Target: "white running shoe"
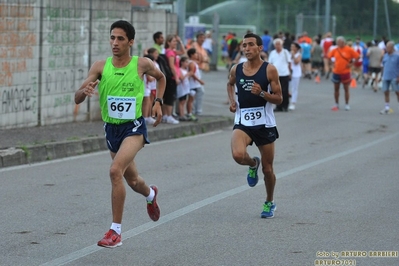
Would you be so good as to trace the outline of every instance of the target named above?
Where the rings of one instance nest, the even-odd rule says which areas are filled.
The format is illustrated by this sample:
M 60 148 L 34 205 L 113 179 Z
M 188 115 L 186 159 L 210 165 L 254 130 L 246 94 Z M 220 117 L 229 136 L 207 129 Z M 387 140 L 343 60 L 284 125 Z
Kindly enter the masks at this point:
M 295 105 L 294 104 L 290 104 L 288 108 L 288 109 L 292 111 L 295 110 Z
M 166 119 L 166 123 L 171 124 L 179 124 L 179 121 L 177 120 L 172 116 L 168 116 Z
M 345 110 L 348 111 L 350 110 L 350 106 L 348 105 L 349 104 L 345 105 Z
M 153 125 L 156 121 L 154 118 L 150 117 L 146 117 L 145 120 L 146 124 L 149 125 Z

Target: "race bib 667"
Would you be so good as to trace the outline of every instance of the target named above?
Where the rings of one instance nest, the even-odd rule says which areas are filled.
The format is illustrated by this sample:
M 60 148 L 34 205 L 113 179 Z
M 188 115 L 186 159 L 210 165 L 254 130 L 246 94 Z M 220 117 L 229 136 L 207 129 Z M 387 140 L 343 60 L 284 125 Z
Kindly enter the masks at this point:
M 136 119 L 136 98 L 134 97 L 125 97 L 111 96 L 107 96 L 108 115 L 113 118 L 120 119 Z

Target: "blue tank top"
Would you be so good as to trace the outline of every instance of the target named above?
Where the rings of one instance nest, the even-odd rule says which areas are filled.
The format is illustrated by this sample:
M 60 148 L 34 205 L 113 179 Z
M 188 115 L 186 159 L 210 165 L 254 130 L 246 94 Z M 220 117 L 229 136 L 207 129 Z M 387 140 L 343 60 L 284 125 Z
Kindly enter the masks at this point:
M 302 43 L 300 44 L 302 51 L 302 59 L 310 59 L 311 57 L 311 50 L 312 46 L 310 44 L 306 43 Z
M 236 100 L 238 104 L 235 117 L 235 124 L 239 124 L 251 127 L 272 127 L 276 126 L 273 110 L 273 105 L 257 95 L 251 93 L 251 89 L 254 82 L 258 83 L 264 91 L 271 93 L 270 84 L 267 75 L 267 69 L 268 63 L 264 61 L 263 63 L 257 72 L 251 76 L 246 76 L 243 71 L 243 63 L 237 64 L 236 71 Z

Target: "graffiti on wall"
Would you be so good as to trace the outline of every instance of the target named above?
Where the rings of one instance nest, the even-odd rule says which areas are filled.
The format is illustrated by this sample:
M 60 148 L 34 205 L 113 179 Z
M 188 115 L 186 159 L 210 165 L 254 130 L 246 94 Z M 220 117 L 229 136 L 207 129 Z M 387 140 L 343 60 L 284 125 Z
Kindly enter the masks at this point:
M 10 121 L 7 123 L 17 123 L 18 118 L 23 117 L 25 122 L 35 121 L 38 107 L 38 86 L 37 69 L 32 71 L 32 65 L 34 68 L 35 60 L 35 48 L 38 44 L 38 35 L 32 22 L 34 21 L 34 3 L 27 3 L 30 1 L 25 1 L 25 3 L 12 4 L 4 3 L 0 3 L 0 100 L 0 116 L 8 116 L 12 113 L 17 114 L 16 119 L 1 119 L 1 126 L 10 126 L 3 121 Z
M 23 112 L 27 111 L 31 112 L 35 114 L 37 110 L 37 89 L 38 91 L 37 82 L 37 78 L 32 76 L 31 80 L 31 84 L 20 86 L 12 86 L 7 88 L 2 91 L 1 100 L 1 113 L 7 114 L 8 113 Z
M 115 21 L 121 19 L 129 20 L 132 16 L 129 1 L 107 0 L 93 0 L 89 8 L 87 1 L 75 0 L 64 1 L 54 0 L 46 0 L 42 1 L 32 0 L 0 1 L 0 128 L 26 125 L 31 126 L 40 121 L 41 125 L 72 121 L 73 111 L 75 109 L 74 94 L 85 78 L 91 63 L 111 55 L 109 40 L 109 27 Z M 99 110 L 99 105 L 96 100 L 90 106 L 90 112 Z M 143 22 L 139 27 L 147 28 L 149 19 L 138 20 Z M 87 116 L 80 115 L 77 120 L 86 120 Z M 142 50 L 135 47 L 136 52 Z M 139 33 L 144 30 L 138 29 Z
M 27 60 L 34 58 L 33 46 L 37 45 L 37 38 L 36 33 L 30 30 L 28 24 L 33 15 L 33 7 L 25 5 L 20 5 L 21 8 L 15 8 L 18 6 L 4 4 L 0 4 L 0 15 L 1 13 L 0 25 L 0 86 L 12 86 L 14 83 L 14 74 L 27 71 Z M 3 16 L 8 10 L 9 14 Z

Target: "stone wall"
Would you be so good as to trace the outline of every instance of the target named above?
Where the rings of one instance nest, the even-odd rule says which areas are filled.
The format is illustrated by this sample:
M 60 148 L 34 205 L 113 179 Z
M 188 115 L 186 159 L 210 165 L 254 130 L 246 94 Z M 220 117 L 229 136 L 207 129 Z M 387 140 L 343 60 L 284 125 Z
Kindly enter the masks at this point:
M 75 107 L 74 94 L 86 77 L 88 70 L 93 62 L 112 55 L 109 44 L 109 27 L 116 20 L 123 19 L 131 22 L 136 30 L 136 36 L 132 54 L 141 56 L 144 49 L 153 46 L 152 34 L 157 31 L 162 31 L 165 35 L 177 32 L 177 15 L 163 10 L 139 9 L 133 9 L 129 1 L 113 0 L 90 0 L 85 1 L 77 0 L 0 0 L 0 129 L 39 126 L 77 121 L 100 120 L 100 113 L 97 95 Z

